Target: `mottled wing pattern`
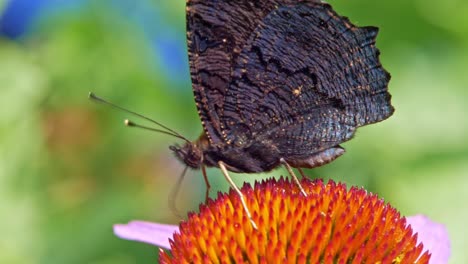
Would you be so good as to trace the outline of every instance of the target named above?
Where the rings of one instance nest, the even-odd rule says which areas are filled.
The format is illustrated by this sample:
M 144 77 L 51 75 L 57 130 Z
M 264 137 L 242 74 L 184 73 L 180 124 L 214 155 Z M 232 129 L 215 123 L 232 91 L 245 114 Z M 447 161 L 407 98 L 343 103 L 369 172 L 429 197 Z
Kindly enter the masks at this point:
M 195 99 L 201 120 L 206 133 L 212 145 L 224 145 L 226 138 L 225 132 L 232 129 L 226 126 L 223 119 L 224 103 L 232 76 L 233 70 L 240 54 L 244 48 L 248 39 L 251 38 L 252 32 L 270 12 L 280 5 L 297 3 L 297 0 L 209 0 L 188 0 L 186 13 L 187 19 L 187 34 L 190 68 Z
M 378 29 L 374 27 L 356 27 L 350 23 L 348 19 L 338 16 L 328 4 L 309 2 L 296 2 L 295 4 L 279 6 L 262 19 L 244 42 L 240 52 L 237 56 L 228 89 L 223 91 L 224 97 L 222 119 L 224 128 L 221 129 L 229 141 L 266 141 L 275 145 L 285 157 L 303 157 L 351 139 L 357 127 L 380 121 L 389 117 L 393 112 L 387 87 L 390 76 L 382 67 L 378 58 L 379 52 L 374 45 Z

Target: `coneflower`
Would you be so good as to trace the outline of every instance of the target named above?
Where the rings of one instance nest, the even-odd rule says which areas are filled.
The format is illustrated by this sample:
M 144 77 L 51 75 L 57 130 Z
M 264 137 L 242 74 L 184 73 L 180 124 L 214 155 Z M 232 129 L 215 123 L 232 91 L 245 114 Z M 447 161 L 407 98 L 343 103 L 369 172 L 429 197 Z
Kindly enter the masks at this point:
M 287 180 L 270 179 L 256 184 L 253 189 L 248 183 L 241 188 L 258 229 L 253 227 L 243 208 L 238 195 L 233 190 L 226 194 L 219 194 L 217 198 L 201 205 L 199 214 L 190 213 L 188 220 L 181 223 L 179 227 L 136 221 L 123 225 L 114 225 L 114 231 L 119 237 L 154 244 L 171 250 L 160 250 L 160 263 L 431 263 L 440 264 L 448 262 L 449 252 L 449 242 L 444 226 L 430 222 L 427 218 L 420 216 L 409 218 L 402 217 L 397 210 L 373 194 L 361 188 L 353 187 L 349 189 L 343 184 L 330 181 L 326 184 L 320 180 L 312 181 L 305 179 L 300 182 L 308 196 L 301 195 L 297 185 Z

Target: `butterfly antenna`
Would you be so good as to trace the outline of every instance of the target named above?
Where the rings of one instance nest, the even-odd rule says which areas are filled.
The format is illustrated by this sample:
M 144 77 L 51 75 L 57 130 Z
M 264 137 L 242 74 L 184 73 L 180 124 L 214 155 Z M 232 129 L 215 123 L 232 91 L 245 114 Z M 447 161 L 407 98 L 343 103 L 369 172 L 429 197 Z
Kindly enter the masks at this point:
M 152 131 L 168 135 L 173 136 L 175 137 L 186 141 L 189 142 L 187 139 L 177 134 L 174 134 L 170 132 L 163 130 L 146 126 L 135 123 L 127 119 L 124 122 L 125 125 L 129 127 L 135 127 L 140 128 L 146 130 Z
M 180 190 L 181 185 L 187 171 L 188 167 L 187 165 L 178 179 L 176 184 L 173 189 L 172 189 L 168 199 L 168 203 L 171 210 L 176 216 L 182 219 L 183 218 L 176 206 L 176 199 L 178 194 Z
M 191 142 L 190 141 L 175 131 L 160 123 L 150 118 L 137 113 L 119 106 L 114 104 L 95 95 L 94 93 L 90 92 L 89 95 L 89 99 L 95 102 L 105 104 L 114 108 L 146 120 L 157 125 L 165 130 L 156 129 L 139 125 L 136 124 L 127 120 L 125 122 L 126 125 L 132 127 L 139 127 L 144 129 L 158 132 L 173 136 L 184 140 L 187 142 Z

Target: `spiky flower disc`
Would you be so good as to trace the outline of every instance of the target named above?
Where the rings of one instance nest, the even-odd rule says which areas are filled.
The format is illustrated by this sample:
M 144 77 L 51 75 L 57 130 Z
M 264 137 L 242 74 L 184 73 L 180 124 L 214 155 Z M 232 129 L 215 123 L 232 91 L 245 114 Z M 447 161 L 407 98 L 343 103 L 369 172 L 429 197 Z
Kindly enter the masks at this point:
M 427 251 L 422 254 L 423 244 L 417 245 L 417 237 L 397 211 L 375 195 L 354 187 L 348 190 L 344 184 L 337 184 L 332 181 L 325 185 L 322 181 L 301 180 L 301 184 L 307 193 L 307 198 L 299 192 L 297 185 L 287 180 L 281 179 L 257 183 L 254 188 L 247 184 L 242 189 L 253 218 L 258 226 L 258 230 L 254 229 L 248 219 L 237 194 L 232 191 L 228 194 L 219 194 L 217 199 L 201 206 L 199 214 L 189 214 L 189 219 L 181 224 L 179 233 L 175 234 L 171 244 L 171 252 L 160 250 L 160 263 L 166 263 L 428 263 L 430 255 Z

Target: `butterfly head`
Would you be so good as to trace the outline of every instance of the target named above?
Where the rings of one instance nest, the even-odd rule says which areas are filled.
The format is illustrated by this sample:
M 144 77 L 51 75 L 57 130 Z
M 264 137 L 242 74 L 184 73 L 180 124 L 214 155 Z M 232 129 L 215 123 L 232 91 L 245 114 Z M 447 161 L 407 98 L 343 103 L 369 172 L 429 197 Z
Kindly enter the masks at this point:
M 195 169 L 199 169 L 203 162 L 203 152 L 196 143 L 192 142 L 187 142 L 182 146 L 176 145 L 170 146 L 170 148 L 175 154 L 178 159 L 185 164 L 190 167 Z

